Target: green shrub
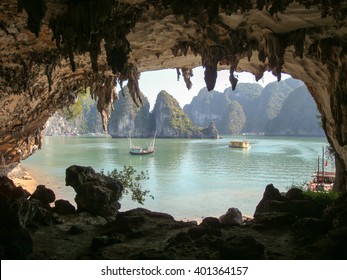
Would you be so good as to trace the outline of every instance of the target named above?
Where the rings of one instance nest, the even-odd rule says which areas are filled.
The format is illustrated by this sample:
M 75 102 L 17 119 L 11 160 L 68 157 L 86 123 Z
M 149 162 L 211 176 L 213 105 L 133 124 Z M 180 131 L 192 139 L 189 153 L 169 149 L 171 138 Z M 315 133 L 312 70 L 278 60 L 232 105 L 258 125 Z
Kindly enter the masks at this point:
M 303 195 L 310 199 L 311 199 L 322 204 L 326 206 L 331 205 L 333 201 L 335 201 L 338 197 L 339 195 L 340 194 L 334 191 L 315 191 L 307 190 L 307 182 L 304 182 L 299 184 L 295 184 L 293 183 L 290 187 L 286 188 L 288 190 L 292 188 L 296 188 L 301 190 L 303 191 Z
M 141 181 L 149 179 L 148 175 L 148 171 L 142 171 L 138 173 L 132 166 L 127 166 L 125 164 L 123 170 L 119 171 L 116 169 L 106 174 L 104 174 L 103 169 L 101 172 L 102 174 L 121 182 L 123 186 L 123 191 L 122 196 L 130 193 L 132 200 L 137 202 L 143 204 L 147 195 L 153 199 L 155 198 L 151 195 L 149 195 L 149 190 L 143 190 L 142 188 Z

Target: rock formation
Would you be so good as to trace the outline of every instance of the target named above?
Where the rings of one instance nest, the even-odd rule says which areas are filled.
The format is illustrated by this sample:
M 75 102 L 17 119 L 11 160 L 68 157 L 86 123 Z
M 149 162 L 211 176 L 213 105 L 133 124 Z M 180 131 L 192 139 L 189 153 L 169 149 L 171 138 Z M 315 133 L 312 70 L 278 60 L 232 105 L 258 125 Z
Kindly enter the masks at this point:
M 66 169 L 66 185 L 73 187 L 76 192 L 75 201 L 77 205 L 77 211 L 83 211 L 95 216 L 97 215 L 111 219 L 115 219 L 117 213 L 121 206 L 119 202 L 118 202 L 122 195 L 123 190 L 123 186 L 121 182 L 99 173 L 95 172 L 93 168 L 73 165 Z
M 139 108 L 135 105 L 130 96 L 129 90 L 126 86 L 122 92 L 122 94 L 114 104 L 115 109 L 111 114 L 108 124 L 108 132 L 113 138 L 136 137 L 153 137 L 155 131 L 157 131 L 156 136 L 163 138 L 218 138 L 218 132 L 216 127 L 212 122 L 207 128 L 203 129 L 197 127 L 192 124 L 188 116 L 184 113 L 176 99 L 165 91 L 162 91 L 158 94 L 154 108 L 152 112 L 149 111 L 150 106 L 146 97 L 142 96 L 143 103 Z
M 164 91 L 162 91 L 158 94 L 154 108 L 151 114 L 151 125 L 152 129 L 157 131 L 157 137 L 174 138 L 218 138 L 218 132 L 212 123 L 207 129 L 201 129 L 196 126 L 192 124 L 189 118 L 183 111 L 179 105 L 177 100 L 172 96 Z
M 344 1 L 260 0 L 234 1 L 154 1 L 106 0 L 101 2 L 96 0 L 80 1 L 50 0 L 3 0 L 0 4 L 0 35 L 1 41 L 0 58 L 0 108 L 1 112 L 0 135 L 1 168 L 17 163 L 41 146 L 41 130 L 48 118 L 57 110 L 75 101 L 76 93 L 80 87 L 91 86 L 91 94 L 98 102 L 98 109 L 102 114 L 105 126 L 110 114 L 110 106 L 117 97 L 114 85 L 127 79 L 133 101 L 138 105 L 142 101 L 137 81 L 142 71 L 170 68 L 178 68 L 189 88 L 193 68 L 201 64 L 205 69 L 205 79 L 208 90 L 212 90 L 215 84 L 218 69 L 230 69 L 230 81 L 233 88 L 237 85 L 236 71 L 250 71 L 259 80 L 265 71 L 271 71 L 280 81 L 282 71 L 304 81 L 317 104 L 322 117 L 322 123 L 328 139 L 336 152 L 337 181 L 335 185 L 338 190 L 346 193 L 347 179 L 347 108 L 346 19 L 347 9 Z
M 112 111 L 110 119 L 108 123 L 108 133 L 113 137 L 153 137 L 149 127 L 150 114 L 149 110 L 150 106 L 146 97 L 142 96 L 143 103 L 138 108 L 131 98 L 128 87 L 124 87 L 120 95 L 118 100 L 114 102 L 114 111 Z
M 265 131 L 265 135 L 289 135 L 312 136 L 323 136 L 324 133 L 320 125 L 319 117 L 315 103 L 305 86 L 303 86 L 298 88 L 292 92 L 290 94 L 283 104 L 281 110 L 276 117 L 268 122 Z

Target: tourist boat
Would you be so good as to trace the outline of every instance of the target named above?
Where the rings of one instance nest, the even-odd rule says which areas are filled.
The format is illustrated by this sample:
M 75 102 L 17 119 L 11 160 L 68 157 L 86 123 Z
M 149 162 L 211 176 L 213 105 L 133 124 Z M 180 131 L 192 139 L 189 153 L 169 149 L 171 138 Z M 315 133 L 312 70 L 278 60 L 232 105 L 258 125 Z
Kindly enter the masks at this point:
M 248 149 L 250 147 L 250 143 L 246 140 L 241 140 L 243 141 L 231 141 L 229 145 L 229 147 L 233 148 L 237 148 Z
M 137 146 L 133 146 L 132 141 L 131 143 L 131 138 L 129 137 L 130 144 L 130 148 L 129 153 L 132 155 L 145 155 L 154 153 L 154 149 L 155 143 L 156 132 L 155 131 L 154 137 L 150 144 L 147 148 Z
M 331 191 L 333 188 L 335 180 L 335 172 L 331 171 L 331 172 L 321 170 L 323 171 L 318 171 L 316 172 L 312 175 L 313 179 L 308 183 L 307 190 L 314 191 Z
M 328 164 L 328 160 L 324 161 L 324 146 L 322 149 L 322 161 L 321 163 L 322 167 L 320 171 L 320 159 L 318 155 L 317 167 L 317 171 L 312 175 L 313 178 L 309 182 L 307 185 L 307 190 L 314 191 L 331 191 L 333 188 L 335 180 L 335 171 L 326 171 Z

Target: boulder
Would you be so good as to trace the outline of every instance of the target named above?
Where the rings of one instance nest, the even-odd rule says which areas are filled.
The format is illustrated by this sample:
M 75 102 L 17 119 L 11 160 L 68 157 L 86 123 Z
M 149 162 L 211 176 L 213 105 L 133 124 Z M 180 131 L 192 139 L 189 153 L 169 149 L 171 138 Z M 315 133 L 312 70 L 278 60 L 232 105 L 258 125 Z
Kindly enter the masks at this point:
M 241 225 L 243 222 L 242 213 L 236 208 L 229 208 L 227 212 L 223 215 L 219 217 L 219 220 L 222 225 Z
M 34 199 L 38 200 L 44 204 L 49 204 L 55 201 L 55 195 L 53 191 L 51 189 L 47 188 L 43 185 L 38 185 L 36 189 L 32 195 L 31 195 L 30 199 Z
M 301 190 L 295 189 L 288 191 L 288 193 L 282 196 L 278 189 L 274 188 L 273 185 L 268 185 L 265 191 L 262 199 L 257 206 L 253 217 L 257 220 L 259 214 L 268 213 L 287 213 L 299 218 L 307 217 L 318 218 L 322 216 L 325 206 L 322 204 L 307 197 L 304 197 Z
M 287 199 L 292 200 L 297 200 L 304 199 L 303 192 L 301 189 L 297 188 L 290 188 L 287 192 L 285 196 Z
M 68 201 L 67 200 L 59 199 L 60 200 L 56 200 L 55 203 L 54 211 L 59 214 L 62 215 L 67 215 L 72 214 L 76 212 L 76 208 Z
M 263 196 L 263 199 L 261 200 L 283 200 L 283 197 L 277 188 L 274 187 L 273 184 L 270 184 L 266 186 Z
M 1 176 L 0 179 L 0 193 L 2 193 L 7 196 L 10 196 L 12 192 L 16 187 L 13 181 L 6 176 Z
M 1 176 L 0 179 L 0 192 L 8 197 L 15 198 L 28 198 L 30 195 L 30 193 L 21 187 L 22 186 L 16 187 L 16 186 L 12 180 L 6 176 Z
M 93 168 L 73 165 L 66 169 L 66 185 L 73 187 L 76 192 L 75 201 L 77 205 L 77 211 L 85 211 L 95 216 L 97 215 L 114 219 L 120 207 L 120 203 L 118 201 L 121 197 L 123 189 L 121 182 L 99 173 L 95 172 Z

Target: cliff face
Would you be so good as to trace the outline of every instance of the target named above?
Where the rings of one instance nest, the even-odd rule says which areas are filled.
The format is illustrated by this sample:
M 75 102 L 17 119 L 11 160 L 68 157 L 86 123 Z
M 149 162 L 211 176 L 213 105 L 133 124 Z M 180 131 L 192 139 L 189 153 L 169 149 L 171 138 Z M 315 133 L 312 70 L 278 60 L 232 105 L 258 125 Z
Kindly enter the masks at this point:
M 130 96 L 128 87 L 124 87 L 123 93 L 119 95 L 119 99 L 114 104 L 114 109 L 111 115 L 110 119 L 108 123 L 108 133 L 113 137 L 148 137 L 153 135 L 149 133 L 149 110 L 150 106 L 146 97 L 142 97 L 143 99 L 143 104 L 139 107 L 136 106 Z
M 291 92 L 287 99 L 285 101 L 279 113 L 276 118 L 272 119 L 267 125 L 265 131 L 266 135 L 295 135 L 318 136 L 323 136 L 324 132 L 320 125 L 320 119 L 319 121 L 316 105 L 312 97 L 307 90 L 305 86 L 302 86 Z
M 214 89 L 218 69 L 230 69 L 230 82 L 234 88 L 238 80 L 234 75 L 235 70 L 253 72 L 258 80 L 265 71 L 272 71 L 280 80 L 282 71 L 304 81 L 317 104 L 322 117 L 323 127 L 330 143 L 337 152 L 338 187 L 346 191 L 347 179 L 347 104 L 346 100 L 347 84 L 346 50 L 347 46 L 346 16 L 347 12 L 345 1 L 264 1 L 258 0 L 236 1 L 163 1 L 130 0 L 80 1 L 52 0 L 41 1 L 19 0 L 3 0 L 0 4 L 0 106 L 1 110 L 0 141 L 1 164 L 3 168 L 28 156 L 41 145 L 41 131 L 46 121 L 58 108 L 62 108 L 73 102 L 78 88 L 89 85 L 98 104 L 105 126 L 111 112 L 110 107 L 117 95 L 113 85 L 127 79 L 131 95 L 136 103 L 142 103 L 138 84 L 139 72 L 168 68 L 179 68 L 189 88 L 192 67 L 201 65 L 205 67 L 205 79 L 208 90 Z
M 157 131 L 157 137 L 182 138 L 203 138 L 204 134 L 202 130 L 192 124 L 189 118 L 183 111 L 180 107 L 178 102 L 175 98 L 170 95 L 165 91 L 162 91 L 158 94 L 154 108 L 152 112 L 151 120 L 153 129 Z M 211 133 L 215 130 L 211 129 L 206 131 L 211 139 Z M 213 138 L 217 138 L 218 132 L 217 133 Z
M 43 133 L 48 136 L 53 135 L 70 135 L 92 133 L 104 133 L 102 127 L 102 123 L 100 115 L 97 110 L 95 101 L 91 99 L 89 93 L 87 92 L 83 95 L 79 95 L 76 103 L 69 107 L 62 110 L 57 111 L 53 116 L 49 118 L 45 126 Z

